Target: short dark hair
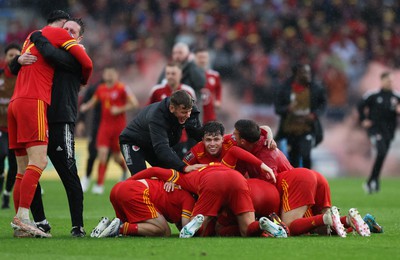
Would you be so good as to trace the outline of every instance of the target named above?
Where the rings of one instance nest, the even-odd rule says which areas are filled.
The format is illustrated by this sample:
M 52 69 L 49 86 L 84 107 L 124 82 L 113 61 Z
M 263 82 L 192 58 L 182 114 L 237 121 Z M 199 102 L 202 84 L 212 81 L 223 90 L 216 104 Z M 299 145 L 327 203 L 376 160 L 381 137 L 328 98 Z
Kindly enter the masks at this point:
M 8 44 L 5 48 L 4 54 L 5 53 L 6 55 L 8 51 L 12 49 L 16 49 L 20 51 L 21 51 L 21 46 L 19 44 L 15 43 L 12 43 Z
M 182 69 L 182 68 L 181 64 L 175 61 L 169 61 L 166 66 L 167 67 L 178 67 L 181 71 Z
M 256 142 L 260 139 L 260 135 L 261 133 L 259 125 L 255 122 L 251 120 L 243 119 L 241 119 L 236 122 L 234 126 L 237 131 L 239 132 L 240 138 L 241 138 L 251 143 L 255 143 Z
M 209 50 L 207 48 L 203 47 L 199 47 L 195 49 L 194 52 L 195 53 L 203 52 L 207 52 Z
M 179 106 L 184 105 L 182 106 L 186 109 L 189 109 L 193 107 L 194 100 L 193 99 L 185 90 L 178 90 L 173 92 L 170 98 L 170 104 L 176 107 Z
M 224 135 L 225 129 L 222 123 L 215 121 L 209 121 L 211 122 L 207 122 L 202 128 L 202 132 L 203 138 L 205 134 L 216 135 Z
M 73 21 L 77 23 L 80 27 L 79 36 L 82 36 L 84 33 L 85 29 L 85 25 L 81 18 L 71 18 L 67 21 Z
M 62 10 L 52 10 L 48 16 L 47 23 L 50 24 L 57 21 L 65 19 L 65 20 L 69 20 L 70 19 L 70 15 Z

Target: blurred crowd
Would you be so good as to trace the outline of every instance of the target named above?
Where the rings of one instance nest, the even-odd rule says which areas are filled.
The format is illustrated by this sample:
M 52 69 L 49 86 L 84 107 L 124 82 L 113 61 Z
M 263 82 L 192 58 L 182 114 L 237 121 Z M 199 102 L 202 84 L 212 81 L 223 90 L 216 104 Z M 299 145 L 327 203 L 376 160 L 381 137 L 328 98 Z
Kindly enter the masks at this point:
M 400 59 L 400 17 L 395 15 L 400 9 L 400 2 L 392 0 L 302 0 L 165 0 L 64 0 L 56 1 L 20 0 L 6 1 L 2 0 L 0 4 L 11 12 L 16 8 L 22 8 L 26 12 L 32 12 L 37 14 L 25 24 L 20 17 L 9 16 L 1 45 L 14 41 L 21 42 L 32 29 L 40 28 L 40 22 L 46 15 L 47 11 L 57 8 L 65 9 L 73 16 L 83 18 L 87 25 L 84 43 L 95 64 L 94 82 L 100 79 L 102 69 L 109 64 L 115 65 L 120 71 L 122 76 L 136 71 L 138 75 L 145 74 L 156 60 L 165 62 L 170 56 L 173 43 L 180 41 L 188 43 L 192 49 L 199 47 L 207 47 L 210 51 L 213 68 L 218 71 L 226 82 L 230 82 L 234 93 L 245 103 L 272 104 L 274 90 L 290 75 L 292 66 L 301 61 L 311 64 L 314 76 L 318 80 L 328 89 L 328 113 L 343 110 L 359 96 L 358 83 L 369 61 L 378 61 L 390 67 L 398 67 Z M 0 16 L 4 17 L 8 15 L 5 8 Z

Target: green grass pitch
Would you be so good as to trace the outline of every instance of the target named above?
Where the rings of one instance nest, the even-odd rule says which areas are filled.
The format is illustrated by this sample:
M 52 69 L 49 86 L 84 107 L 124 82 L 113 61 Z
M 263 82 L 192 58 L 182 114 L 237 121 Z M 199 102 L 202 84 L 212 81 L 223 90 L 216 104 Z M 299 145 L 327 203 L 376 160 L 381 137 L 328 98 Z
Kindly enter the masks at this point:
M 179 239 L 177 230 L 173 227 L 173 236 L 169 238 L 144 238 L 146 237 L 96 239 L 90 238 L 89 233 L 102 216 L 115 217 L 107 195 L 100 196 L 89 193 L 85 194 L 84 209 L 85 228 L 88 235 L 84 238 L 72 238 L 69 233 L 71 228 L 67 199 L 64 189 L 60 181 L 56 180 L 42 180 L 42 186 L 45 190 L 44 199 L 46 214 L 52 226 L 52 239 L 31 239 L 13 238 L 10 223 L 14 215 L 13 210 L 0 210 L 0 259 L 112 259 L 351 259 L 400 259 L 400 210 L 399 197 L 400 178 L 385 178 L 381 183 L 382 191 L 378 194 L 366 196 L 361 188 L 362 179 L 356 178 L 329 179 L 332 195 L 332 203 L 340 208 L 343 216 L 350 207 L 357 207 L 362 215 L 370 212 L 384 228 L 384 234 L 374 234 L 370 237 L 362 237 L 350 234 L 347 238 L 316 236 L 291 237 L 286 239 L 262 238 L 203 238 Z M 108 194 L 114 182 L 108 180 L 105 193 Z

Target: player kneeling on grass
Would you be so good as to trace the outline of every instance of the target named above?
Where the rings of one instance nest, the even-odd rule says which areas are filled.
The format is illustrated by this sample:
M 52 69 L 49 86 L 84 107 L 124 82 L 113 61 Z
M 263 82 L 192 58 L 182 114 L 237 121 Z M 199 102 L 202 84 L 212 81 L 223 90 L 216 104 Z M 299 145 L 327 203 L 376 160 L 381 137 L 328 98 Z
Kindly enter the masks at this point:
M 276 186 L 279 192 L 281 199 L 281 208 L 280 215 L 282 220 L 289 228 L 291 235 L 300 235 L 314 232 L 318 229 L 318 233 L 325 234 L 332 229 L 341 237 L 345 237 L 346 233 L 345 228 L 351 227 L 355 230 L 362 236 L 369 236 L 370 232 L 368 225 L 373 226 L 372 222 L 373 218 L 368 218 L 371 223 L 366 224 L 359 214 L 357 209 L 353 208 L 349 210 L 349 216 L 340 217 L 338 208 L 331 205 L 330 188 L 328 182 L 322 174 L 305 168 L 294 168 L 290 164 L 285 155 L 277 149 L 272 150 L 264 147 L 260 129 L 255 121 L 242 119 L 237 121 L 235 125 L 234 135 L 237 145 L 250 152 L 261 160 L 274 170 L 277 178 Z M 245 167 L 249 176 L 260 178 L 259 169 L 249 167 Z
M 217 216 L 219 211 L 226 206 L 232 211 L 237 220 L 241 236 L 258 236 L 264 231 L 271 233 L 277 237 L 286 237 L 287 235 L 284 229 L 265 217 L 256 222 L 255 218 L 254 207 L 251 199 L 249 186 L 246 180 L 240 173 L 233 169 L 237 159 L 240 158 L 262 168 L 270 178 L 274 178 L 272 170 L 259 160 L 249 153 L 238 147 L 232 147 L 226 154 L 222 160 L 223 163 L 211 163 L 198 170 L 186 174 L 182 174 L 174 170 L 155 167 L 149 168 L 138 173 L 132 177 L 138 179 L 156 177 L 165 181 L 170 181 L 179 185 L 183 188 L 199 196 L 194 208 L 192 220 L 180 231 L 180 238 L 189 238 L 196 234 L 202 236 L 210 221 Z
M 280 208 L 280 198 L 279 193 L 276 188 L 272 183 L 267 182 L 263 180 L 253 178 L 251 179 L 247 179 L 250 189 L 250 194 L 253 204 L 255 212 L 255 218 L 261 220 L 265 216 L 269 216 L 268 218 L 276 224 L 282 227 L 286 232 L 289 236 L 289 230 L 286 225 L 282 222 L 277 214 Z M 239 226 L 235 217 L 231 210 L 225 208 L 219 212 L 219 213 L 215 223 L 215 234 L 218 236 L 240 236 Z M 260 236 L 274 237 L 274 234 L 270 234 L 266 232 L 262 232 Z
M 189 222 L 192 211 L 195 201 L 193 197 L 186 191 L 176 187 L 173 192 L 166 192 L 164 189 L 164 181 L 146 179 L 136 180 L 130 178 L 126 180 L 118 183 L 112 188 L 110 195 L 110 200 L 117 216 L 111 222 L 107 217 L 103 217 L 91 233 L 91 237 L 95 237 L 99 238 L 106 237 L 116 237 L 120 235 L 127 236 L 171 236 L 171 231 L 168 222 L 175 223 L 179 230 Z

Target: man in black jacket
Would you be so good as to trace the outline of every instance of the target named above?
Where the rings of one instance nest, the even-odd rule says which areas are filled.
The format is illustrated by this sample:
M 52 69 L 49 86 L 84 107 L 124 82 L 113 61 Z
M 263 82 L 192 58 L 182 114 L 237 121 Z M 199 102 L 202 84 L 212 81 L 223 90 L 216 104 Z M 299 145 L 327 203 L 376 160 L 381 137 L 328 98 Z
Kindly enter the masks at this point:
M 275 111 L 281 118 L 278 133 L 275 140 L 287 138 L 289 161 L 294 167 L 298 167 L 302 164 L 304 168 L 312 168 L 311 157 L 311 149 L 321 142 L 323 134 L 319 118 L 326 106 L 326 99 L 325 90 L 321 87 L 312 82 L 310 65 L 306 64 L 299 64 L 293 67 L 293 77 L 289 79 L 285 85 L 278 89 L 275 100 Z
M 177 143 L 181 137 L 182 131 L 185 128 L 189 136 L 198 141 L 201 141 L 201 124 L 199 120 L 199 113 L 196 106 L 193 105 L 193 101 L 190 95 L 184 90 L 177 90 L 170 96 L 160 102 L 154 103 L 147 106 L 134 118 L 122 132 L 119 139 L 121 150 L 127 165 L 132 175 L 146 168 L 146 160 L 150 165 L 167 168 L 171 168 L 183 172 L 188 172 L 197 168 L 199 166 L 187 166 L 178 156 L 171 147 Z
M 51 105 L 48 109 L 49 138 L 48 149 L 48 155 L 62 181 L 66 191 L 69 203 L 72 225 L 71 235 L 74 237 L 82 237 L 86 234 L 83 228 L 83 194 L 76 166 L 74 132 L 78 106 L 78 91 L 79 93 L 82 78 L 81 65 L 72 55 L 65 51 L 56 48 L 39 32 L 35 32 L 30 38 L 44 58 L 49 60 L 54 63 L 55 67 L 52 90 Z M 79 42 L 83 39 L 84 25 L 81 19 L 71 19 L 65 23 L 64 28 Z M 36 206 L 32 206 L 32 210 L 33 216 L 38 227 L 45 226 L 44 231 L 49 231 L 48 223 L 44 215 L 43 210 L 37 210 Z M 18 61 L 22 64 L 26 64 L 23 60 L 24 56 L 20 56 Z M 36 193 L 32 203 L 37 204 L 38 197 Z
M 370 176 L 364 186 L 364 190 L 369 194 L 380 191 L 379 177 L 385 159 L 390 147 L 391 141 L 393 140 L 397 122 L 397 117 L 400 113 L 400 97 L 393 92 L 391 75 L 388 71 L 381 74 L 381 89 L 378 91 L 370 92 L 366 93 L 358 105 L 359 117 L 362 127 L 366 129 L 370 138 L 371 143 L 375 145 L 377 152 L 376 157 Z

